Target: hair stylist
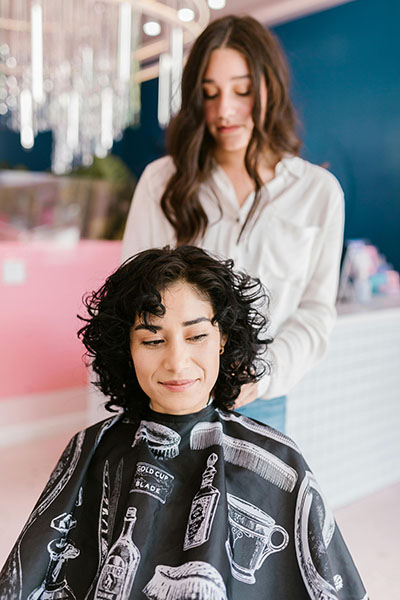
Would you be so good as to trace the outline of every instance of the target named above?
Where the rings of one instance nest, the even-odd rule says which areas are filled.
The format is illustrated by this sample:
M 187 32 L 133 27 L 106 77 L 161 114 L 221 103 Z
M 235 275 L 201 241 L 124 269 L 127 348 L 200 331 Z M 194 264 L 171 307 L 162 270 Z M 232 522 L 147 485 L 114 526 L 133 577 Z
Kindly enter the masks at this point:
M 269 355 L 273 370 L 260 381 L 244 385 L 234 407 L 241 412 L 283 431 L 285 424 L 286 394 L 324 354 L 335 319 L 335 303 L 343 230 L 343 192 L 335 177 L 326 170 L 299 158 L 300 142 L 295 132 L 295 116 L 288 92 L 289 83 L 287 64 L 280 45 L 272 34 L 251 17 L 226 16 L 211 23 L 195 41 L 185 66 L 182 79 L 182 106 L 169 128 L 168 155 L 148 165 L 137 185 L 126 227 L 123 244 L 123 259 L 151 246 L 195 244 L 220 256 L 234 259 L 236 266 L 261 279 L 271 292 L 271 333 L 274 338 Z

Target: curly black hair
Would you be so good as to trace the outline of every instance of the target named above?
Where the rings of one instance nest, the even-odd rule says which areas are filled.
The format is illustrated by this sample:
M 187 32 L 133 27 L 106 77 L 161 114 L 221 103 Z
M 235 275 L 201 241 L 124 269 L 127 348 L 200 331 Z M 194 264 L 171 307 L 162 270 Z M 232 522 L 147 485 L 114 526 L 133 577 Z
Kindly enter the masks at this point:
M 183 246 L 173 249 L 168 247 L 146 250 L 127 260 L 108 278 L 99 290 L 87 295 L 83 300 L 89 316 L 79 318 L 87 323 L 77 332 L 86 348 L 86 358 L 99 378 L 94 383 L 109 399 L 105 406 L 111 412 L 121 409 L 132 416 L 138 416 L 149 405 L 149 399 L 139 386 L 130 352 L 130 331 L 137 316 L 147 324 L 148 315 L 162 316 L 166 311 L 162 303 L 162 294 L 170 285 L 179 281 L 187 282 L 212 304 L 214 312 L 212 323 L 218 323 L 221 334 L 227 336 L 224 353 L 220 356 L 220 368 L 218 377 L 212 392 L 216 406 L 225 409 L 231 409 L 243 384 L 257 381 L 270 367 L 259 355 L 272 340 L 265 336 L 267 320 L 259 311 L 261 304 L 269 301 L 260 279 L 251 278 L 247 273 L 234 271 L 232 260 L 220 261 L 195 246 Z

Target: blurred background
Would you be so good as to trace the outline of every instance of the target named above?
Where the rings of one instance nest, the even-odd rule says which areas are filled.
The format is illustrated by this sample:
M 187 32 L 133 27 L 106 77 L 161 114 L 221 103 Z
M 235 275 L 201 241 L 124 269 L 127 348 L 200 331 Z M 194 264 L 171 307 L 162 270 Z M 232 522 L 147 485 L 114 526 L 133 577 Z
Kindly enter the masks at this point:
M 105 417 L 101 398 L 92 390 L 76 333 L 83 294 L 100 286 L 105 276 L 119 265 L 121 237 L 135 184 L 147 164 L 165 153 L 165 125 L 179 102 L 178 84 L 185 51 L 208 21 L 229 13 L 250 14 L 275 31 L 288 56 L 292 78 L 292 96 L 299 118 L 303 157 L 332 170 L 344 188 L 346 208 L 345 242 L 338 302 L 338 318 L 327 357 L 289 394 L 287 433 L 296 439 L 324 489 L 372 598 L 384 600 L 395 597 L 395 575 L 400 553 L 400 523 L 398 512 L 400 497 L 400 257 L 400 52 L 399 43 L 400 3 L 396 0 L 248 0 L 244 13 L 242 0 L 170 0 L 162 15 L 146 11 L 146 3 L 71 1 L 58 12 L 45 0 L 0 0 L 0 476 L 2 480 L 0 500 L 0 564 L 4 561 L 63 446 L 77 429 Z M 124 52 L 135 59 L 124 63 Z

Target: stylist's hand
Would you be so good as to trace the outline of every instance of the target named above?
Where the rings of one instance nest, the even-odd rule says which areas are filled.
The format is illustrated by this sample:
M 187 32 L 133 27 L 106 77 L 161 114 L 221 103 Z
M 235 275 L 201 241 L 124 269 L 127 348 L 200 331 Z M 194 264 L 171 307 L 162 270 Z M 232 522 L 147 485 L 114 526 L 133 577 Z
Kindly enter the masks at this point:
M 257 399 L 258 395 L 258 388 L 257 383 L 249 383 L 243 385 L 240 393 L 238 397 L 235 402 L 233 409 L 237 409 L 250 403 Z

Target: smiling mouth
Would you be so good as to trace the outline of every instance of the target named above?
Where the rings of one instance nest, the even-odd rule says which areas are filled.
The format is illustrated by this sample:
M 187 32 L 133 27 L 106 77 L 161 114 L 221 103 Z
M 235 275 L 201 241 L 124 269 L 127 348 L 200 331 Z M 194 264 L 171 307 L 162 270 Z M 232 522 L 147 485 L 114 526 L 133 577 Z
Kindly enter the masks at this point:
M 159 383 L 169 390 L 175 392 L 180 392 L 185 390 L 189 388 L 193 385 L 194 385 L 197 380 L 198 379 L 184 379 L 180 380 L 175 380 L 163 381 Z
M 240 129 L 240 126 L 238 125 L 232 125 L 228 126 L 221 126 L 217 127 L 218 132 L 223 134 L 226 133 L 233 133 Z

